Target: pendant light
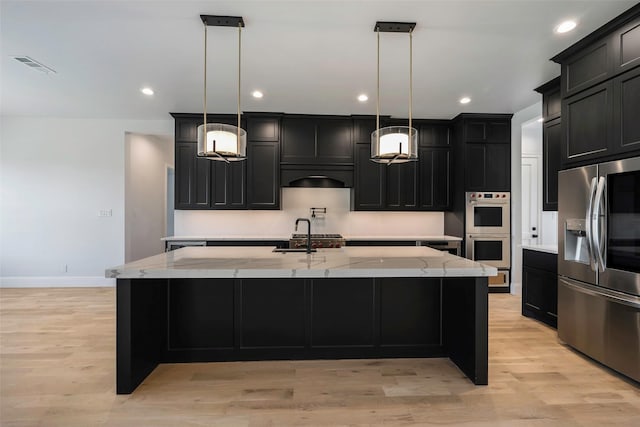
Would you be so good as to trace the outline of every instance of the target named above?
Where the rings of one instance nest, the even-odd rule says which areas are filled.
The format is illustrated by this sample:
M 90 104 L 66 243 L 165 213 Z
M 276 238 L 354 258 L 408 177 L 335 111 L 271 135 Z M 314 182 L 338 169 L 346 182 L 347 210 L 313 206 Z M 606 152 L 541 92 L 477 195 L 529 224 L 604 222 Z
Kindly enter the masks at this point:
M 376 129 L 371 135 L 371 161 L 388 164 L 414 161 L 418 159 L 417 149 L 418 131 L 412 127 L 412 33 L 417 23 L 389 22 L 377 21 L 373 30 L 377 33 L 377 93 L 376 116 Z M 409 33 L 409 121 L 408 126 L 392 126 L 380 128 L 380 32 Z
M 240 94 L 241 66 L 241 31 L 244 24 L 243 17 L 204 15 L 200 15 L 204 26 L 204 123 L 197 128 L 197 155 L 208 159 L 228 162 L 246 160 L 246 131 L 240 127 Z M 207 122 L 207 26 L 238 27 L 238 81 L 237 104 L 237 127 L 229 124 Z

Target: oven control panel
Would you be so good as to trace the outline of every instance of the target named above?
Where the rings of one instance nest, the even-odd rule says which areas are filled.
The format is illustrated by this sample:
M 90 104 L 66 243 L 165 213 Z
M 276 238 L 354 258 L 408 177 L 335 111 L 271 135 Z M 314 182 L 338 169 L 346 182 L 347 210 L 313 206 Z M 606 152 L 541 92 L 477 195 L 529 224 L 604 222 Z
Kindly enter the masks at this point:
M 467 192 L 467 200 L 494 200 L 498 199 L 502 200 L 506 200 L 510 199 L 510 192 Z

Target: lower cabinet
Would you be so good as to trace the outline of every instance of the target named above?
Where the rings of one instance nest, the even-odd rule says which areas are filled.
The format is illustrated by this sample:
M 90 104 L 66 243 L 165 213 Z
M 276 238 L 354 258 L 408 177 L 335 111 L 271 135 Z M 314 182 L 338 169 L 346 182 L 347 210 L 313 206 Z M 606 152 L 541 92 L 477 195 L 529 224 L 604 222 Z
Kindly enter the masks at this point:
M 553 327 L 557 327 L 557 255 L 533 250 L 523 249 L 523 256 L 522 289 L 522 315 L 533 318 L 541 321 Z

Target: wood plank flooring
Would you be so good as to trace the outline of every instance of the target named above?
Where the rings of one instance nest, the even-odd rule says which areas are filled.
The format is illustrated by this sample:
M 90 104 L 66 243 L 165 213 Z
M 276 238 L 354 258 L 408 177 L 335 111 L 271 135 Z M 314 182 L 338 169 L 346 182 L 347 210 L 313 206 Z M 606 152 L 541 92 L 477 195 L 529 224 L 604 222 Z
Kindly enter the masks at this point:
M 0 426 L 390 426 L 466 425 L 479 426 L 640 426 L 640 387 L 559 343 L 555 330 L 520 315 L 520 297 L 504 294 L 490 294 L 489 363 L 489 386 L 474 386 L 448 359 L 407 359 L 251 362 L 160 365 L 132 395 L 115 395 L 115 292 L 113 288 L 67 288 L 63 289 L 0 289 Z

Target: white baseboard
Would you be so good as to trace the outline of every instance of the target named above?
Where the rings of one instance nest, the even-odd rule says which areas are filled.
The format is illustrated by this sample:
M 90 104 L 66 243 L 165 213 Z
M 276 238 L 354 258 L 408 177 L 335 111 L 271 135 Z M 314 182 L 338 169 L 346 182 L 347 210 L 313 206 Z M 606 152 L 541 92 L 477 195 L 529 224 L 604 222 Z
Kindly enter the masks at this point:
M 106 278 L 98 276 L 53 276 L 49 277 L 37 276 L 16 276 L 14 277 L 0 277 L 0 288 L 35 288 L 58 287 L 112 287 L 116 284 L 116 279 Z

